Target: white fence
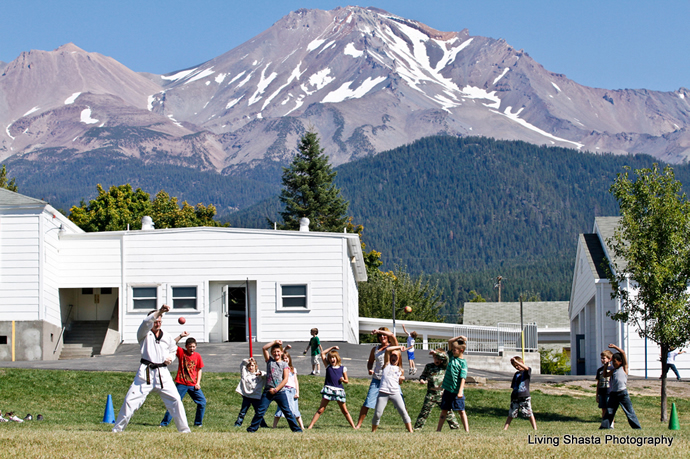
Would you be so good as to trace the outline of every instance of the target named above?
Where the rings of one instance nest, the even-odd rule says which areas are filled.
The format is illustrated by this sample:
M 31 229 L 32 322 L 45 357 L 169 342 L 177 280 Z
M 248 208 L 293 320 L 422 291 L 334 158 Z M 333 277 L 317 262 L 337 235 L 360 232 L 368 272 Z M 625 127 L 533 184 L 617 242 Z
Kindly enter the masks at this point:
M 409 321 L 397 321 L 396 331 L 399 336 L 402 332 L 401 323 L 405 324 L 408 331 L 416 331 L 419 335 L 415 348 L 424 349 L 446 348 L 447 342 L 430 343 L 429 339 L 446 341 L 452 337 L 462 335 L 468 338 L 467 352 L 472 353 L 483 353 L 497 355 L 504 352 L 517 352 L 522 350 L 522 342 L 520 328 L 520 324 L 500 323 L 495 327 L 489 327 L 465 325 Z M 538 352 L 538 331 L 536 323 L 524 324 L 525 342 L 525 352 Z M 392 330 L 392 320 L 367 318 L 360 317 L 359 322 L 361 333 L 384 326 Z M 420 344 L 419 336 L 423 337 Z

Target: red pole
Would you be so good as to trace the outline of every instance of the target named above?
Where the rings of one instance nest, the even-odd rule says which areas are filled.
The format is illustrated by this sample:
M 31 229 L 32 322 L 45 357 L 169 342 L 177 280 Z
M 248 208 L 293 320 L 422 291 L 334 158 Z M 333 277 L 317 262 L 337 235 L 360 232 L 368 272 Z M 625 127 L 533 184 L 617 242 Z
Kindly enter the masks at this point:
M 249 337 L 249 350 L 250 358 L 253 357 L 252 340 L 252 333 L 251 320 L 251 316 L 248 316 Z

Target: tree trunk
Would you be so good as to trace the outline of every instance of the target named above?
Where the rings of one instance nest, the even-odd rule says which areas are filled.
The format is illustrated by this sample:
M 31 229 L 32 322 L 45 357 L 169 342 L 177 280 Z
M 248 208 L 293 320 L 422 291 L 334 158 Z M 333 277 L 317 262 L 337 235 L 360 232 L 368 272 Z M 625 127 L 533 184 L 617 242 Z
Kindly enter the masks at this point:
M 660 422 L 668 422 L 667 409 L 667 375 L 668 369 L 667 362 L 669 349 L 668 346 L 661 344 L 661 365 L 662 369 L 661 382 L 661 413 Z

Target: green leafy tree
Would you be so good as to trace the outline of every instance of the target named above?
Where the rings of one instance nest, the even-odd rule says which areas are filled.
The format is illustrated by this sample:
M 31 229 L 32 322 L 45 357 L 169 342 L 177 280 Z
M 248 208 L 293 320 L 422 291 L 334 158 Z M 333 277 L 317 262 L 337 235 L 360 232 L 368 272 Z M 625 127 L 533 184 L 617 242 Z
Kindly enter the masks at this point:
M 435 322 L 442 322 L 439 312 L 443 304 L 440 299 L 440 295 L 436 286 L 421 278 L 413 279 L 404 269 L 399 267 L 390 272 L 382 272 L 378 269 L 371 272 L 367 282 L 359 284 L 359 316 L 364 317 L 392 319 L 393 291 L 395 291 L 395 301 L 396 319 Z M 406 306 L 411 306 L 411 312 L 405 313 Z
M 337 173 L 332 170 L 324 151 L 320 146 L 317 134 L 313 132 L 307 132 L 301 139 L 298 145 L 298 152 L 290 166 L 283 169 L 282 183 L 283 187 L 280 197 L 280 201 L 284 206 L 284 211 L 280 213 L 284 223 L 277 225 L 280 230 L 299 230 L 299 220 L 304 217 L 310 219 L 310 230 L 314 231 L 337 232 L 342 232 L 348 222 L 347 212 L 348 202 L 341 196 L 340 189 L 335 186 L 333 181 Z
M 157 228 L 172 228 L 202 226 L 221 226 L 213 218 L 217 209 L 212 205 L 206 206 L 198 204 L 195 208 L 184 201 L 181 208 L 178 204 L 178 199 L 170 196 L 164 191 L 160 191 L 152 202 L 150 195 L 139 188 L 133 190 L 130 184 L 110 187 L 107 192 L 99 183 L 97 186 L 98 196 L 87 204 L 83 200 L 80 205 L 72 207 L 69 216 L 70 220 L 85 231 L 89 232 L 106 231 L 120 231 L 129 228 L 134 230 L 141 229 L 141 219 L 146 215 L 151 216 Z
M 18 192 L 18 188 L 16 184 L 15 178 L 8 180 L 7 175 L 6 166 L 3 164 L 0 170 L 0 188 L 4 188 L 10 191 Z
M 555 350 L 551 349 L 540 348 L 540 368 L 541 374 L 565 375 L 570 374 L 571 369 L 569 356 L 563 351 L 557 352 Z
M 632 324 L 641 336 L 656 342 L 661 348 L 662 369 L 666 371 L 668 350 L 685 346 L 690 338 L 690 310 L 688 288 L 690 281 L 690 206 L 670 166 L 665 167 L 661 172 L 656 163 L 650 168 L 635 170 L 635 180 L 630 179 L 627 172 L 618 175 L 610 190 L 618 201 L 622 218 L 609 243 L 615 256 L 614 270 L 609 269 L 609 277 L 613 290 L 612 296 L 620 299 L 621 311 L 612 315 L 613 319 Z M 661 421 L 667 421 L 666 377 L 662 377 L 661 389 Z M 629 288 L 629 280 L 634 284 Z
M 479 293 L 475 290 L 472 290 L 468 293 L 472 296 L 471 297 L 468 302 L 486 302 L 486 299 Z
M 205 206 L 201 203 L 194 206 L 189 205 L 185 200 L 180 208 L 178 204 L 178 198 L 169 196 L 167 192 L 160 190 L 151 204 L 151 216 L 157 228 L 174 228 L 204 226 L 219 226 L 220 224 L 212 218 L 216 215 L 216 208 L 212 205 Z

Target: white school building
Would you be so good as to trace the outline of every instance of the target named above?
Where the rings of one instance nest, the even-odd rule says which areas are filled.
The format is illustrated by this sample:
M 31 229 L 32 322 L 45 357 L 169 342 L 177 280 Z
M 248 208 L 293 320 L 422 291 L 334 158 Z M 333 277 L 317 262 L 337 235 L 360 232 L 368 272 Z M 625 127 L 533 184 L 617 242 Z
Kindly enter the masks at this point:
M 163 330 L 174 333 L 186 330 L 200 342 L 213 342 L 280 339 L 292 341 L 308 340 L 310 328 L 318 327 L 321 340 L 357 343 L 359 338 L 358 284 L 367 278 L 358 234 L 206 227 L 86 233 L 43 201 L 0 189 L 0 360 L 55 360 L 64 352 L 79 356 L 113 352 L 120 343 L 136 343 L 136 330 L 147 312 L 164 304 L 173 308 L 164 318 Z M 183 326 L 176 322 L 181 315 L 188 322 Z
M 608 348 L 610 342 L 624 349 L 628 357 L 630 374 L 644 377 L 657 378 L 661 375 L 660 347 L 652 341 L 641 337 L 633 325 L 614 321 L 606 314 L 620 311 L 619 298 L 611 299 L 612 288 L 605 271 L 605 264 L 614 259 L 613 252 L 607 241 L 612 237 L 621 217 L 596 217 L 592 233 L 579 235 L 569 309 L 571 335 L 571 374 L 585 375 L 594 375 L 601 365 L 600 353 Z M 690 377 L 690 357 L 687 353 L 677 356 L 676 365 L 682 377 Z M 636 289 L 633 281 L 622 287 L 632 292 Z M 618 266 L 622 266 L 623 260 L 617 261 Z M 614 265 L 609 266 L 615 272 Z M 675 377 L 671 371 L 669 377 Z

